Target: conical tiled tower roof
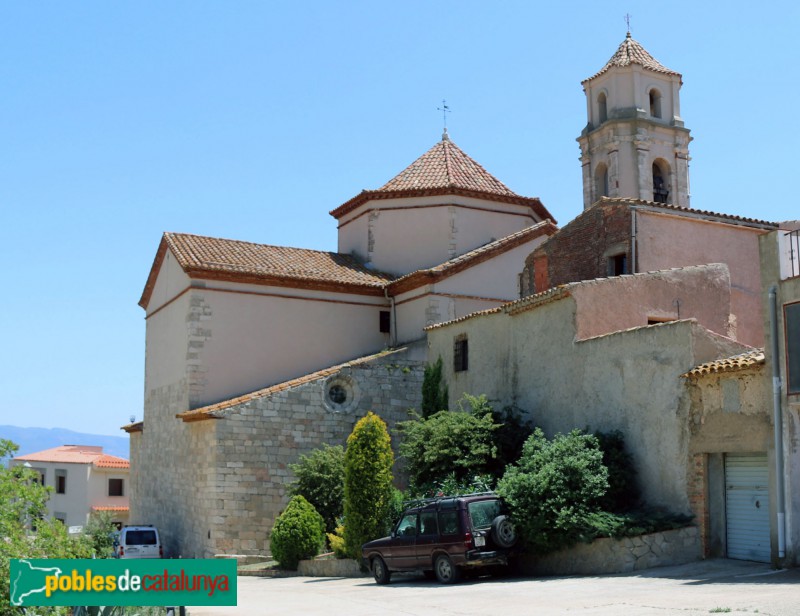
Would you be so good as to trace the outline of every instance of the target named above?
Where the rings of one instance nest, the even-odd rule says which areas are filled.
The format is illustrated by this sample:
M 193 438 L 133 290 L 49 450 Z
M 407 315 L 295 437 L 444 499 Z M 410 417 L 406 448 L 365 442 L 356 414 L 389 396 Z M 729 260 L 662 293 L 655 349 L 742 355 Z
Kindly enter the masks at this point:
M 494 201 L 518 204 L 532 208 L 542 220 L 547 219 L 554 220 L 552 216 L 537 198 L 524 197 L 514 192 L 453 143 L 445 132 L 442 139 L 405 169 L 377 190 L 365 190 L 329 213 L 337 219 L 370 200 L 376 200 L 451 194 L 456 194 Z
M 680 73 L 674 71 L 665 67 L 648 52 L 644 48 L 638 41 L 634 40 L 628 31 L 625 39 L 614 54 L 604 66 L 601 70 L 596 73 L 582 82 L 582 84 L 603 74 L 613 67 L 625 67 L 636 63 L 646 69 L 659 73 L 673 75 L 681 77 Z
M 377 191 L 427 190 L 431 189 L 454 188 L 511 196 L 518 196 L 464 152 L 446 136 L 410 165 Z

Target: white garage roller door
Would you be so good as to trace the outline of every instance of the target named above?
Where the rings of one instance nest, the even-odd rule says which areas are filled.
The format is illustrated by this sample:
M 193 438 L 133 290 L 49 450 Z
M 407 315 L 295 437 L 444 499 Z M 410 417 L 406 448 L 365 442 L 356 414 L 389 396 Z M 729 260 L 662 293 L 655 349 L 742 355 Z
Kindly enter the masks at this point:
M 770 542 L 768 481 L 769 477 L 767 456 L 763 454 L 727 454 L 725 460 L 727 543 L 727 554 L 729 558 L 761 562 L 770 562 L 771 557 Z

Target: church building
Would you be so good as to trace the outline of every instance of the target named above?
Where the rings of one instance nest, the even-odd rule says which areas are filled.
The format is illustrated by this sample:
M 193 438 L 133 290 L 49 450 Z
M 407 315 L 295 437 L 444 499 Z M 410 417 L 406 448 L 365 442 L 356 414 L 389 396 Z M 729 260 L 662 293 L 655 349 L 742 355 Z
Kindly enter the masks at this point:
M 146 315 L 144 420 L 123 427 L 131 437 L 131 522 L 158 525 L 169 556 L 210 557 L 219 554 L 266 554 L 273 521 L 286 505 L 291 463 L 323 443 L 343 444 L 356 421 L 372 409 L 392 427 L 420 403 L 423 365 L 442 356 L 453 395 L 464 391 L 528 409 L 535 422 L 548 428 L 584 427 L 588 416 L 566 412 L 574 406 L 596 413 L 596 427 L 618 424 L 633 440 L 654 426 L 663 426 L 665 437 L 683 432 L 682 415 L 652 404 L 688 404 L 677 378 L 697 365 L 746 352 L 763 343 L 759 238 L 780 226 L 775 223 L 690 208 L 688 131 L 680 115 L 681 75 L 657 62 L 629 33 L 609 61 L 584 83 L 588 120 L 580 136 L 584 212 L 560 230 L 540 199 L 516 194 L 444 135 L 434 146 L 380 188 L 363 191 L 330 212 L 338 223 L 338 251 L 328 252 L 177 233 L 164 233 L 139 302 Z M 669 444 L 652 431 L 634 451 L 647 457 L 648 493 L 656 503 L 673 500 L 688 510 L 694 485 L 679 466 L 659 475 L 664 464 L 687 464 L 685 439 Z M 638 374 L 643 365 L 661 386 L 652 396 Z M 604 412 L 603 402 L 618 403 L 619 413 Z

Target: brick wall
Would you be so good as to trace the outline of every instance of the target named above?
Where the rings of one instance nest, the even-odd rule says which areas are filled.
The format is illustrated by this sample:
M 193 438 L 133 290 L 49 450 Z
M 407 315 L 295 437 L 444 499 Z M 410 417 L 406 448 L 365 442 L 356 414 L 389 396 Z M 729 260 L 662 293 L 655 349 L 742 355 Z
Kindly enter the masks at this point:
M 599 204 L 584 212 L 546 241 L 534 251 L 534 277 L 536 286 L 535 291 L 539 292 L 561 284 L 608 276 L 608 256 L 625 252 L 630 273 L 630 248 L 631 216 L 629 207 L 624 204 Z
M 707 455 L 699 453 L 690 456 L 687 474 L 687 486 L 690 508 L 695 517 L 694 522 L 698 529 L 702 554 L 705 558 L 710 555 L 709 535 L 710 531 L 710 518 L 707 473 Z

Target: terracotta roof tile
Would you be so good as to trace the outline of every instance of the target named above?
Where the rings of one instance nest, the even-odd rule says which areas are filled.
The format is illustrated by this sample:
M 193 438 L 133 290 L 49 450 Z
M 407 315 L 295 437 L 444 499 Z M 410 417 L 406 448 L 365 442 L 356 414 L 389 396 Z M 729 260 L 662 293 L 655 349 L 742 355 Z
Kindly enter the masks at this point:
M 130 469 L 130 462 L 126 459 L 108 454 L 103 454 L 103 455 L 94 460 L 94 466 L 101 468 Z
M 452 194 L 480 198 L 526 206 L 531 208 L 541 220 L 548 219 L 555 220 L 538 198 L 525 197 L 515 193 L 457 146 L 446 136 L 405 169 L 377 190 L 365 190 L 329 213 L 337 219 L 369 200 L 408 197 Z
M 448 138 L 440 141 L 395 177 L 381 187 L 378 191 L 399 191 L 456 187 L 464 189 L 510 196 L 518 196 L 462 150 Z
M 165 233 L 165 239 L 184 270 L 199 271 L 218 271 L 304 280 L 325 281 L 372 286 L 380 286 L 392 279 L 391 275 L 369 270 L 352 255 L 298 248 L 276 246 L 186 234 Z
M 764 349 L 754 349 L 749 351 L 726 358 L 704 363 L 694 368 L 681 376 L 691 378 L 710 374 L 732 372 L 765 364 L 765 358 Z
M 124 425 L 120 428 L 130 434 L 136 432 L 142 432 L 144 428 L 144 421 L 140 421 L 129 424 Z
M 631 38 L 630 33 L 628 33 L 625 39 L 602 69 L 582 82 L 582 84 L 603 74 L 613 67 L 624 67 L 636 64 L 641 66 L 646 69 L 656 72 L 681 77 L 680 73 L 674 71 L 665 67 L 648 52 L 643 47 L 639 42 Z
M 389 274 L 369 269 L 353 255 L 306 249 L 259 244 L 242 241 L 178 233 L 168 232 L 164 235 L 139 304 L 143 307 L 147 306 L 162 262 L 167 249 L 171 250 L 183 270 L 190 276 L 290 287 L 300 286 L 346 292 L 367 289 L 372 294 L 382 294 L 383 285 L 394 278 Z
M 766 227 L 772 229 L 777 229 L 781 225 L 779 223 L 735 215 L 685 207 L 667 203 L 656 202 L 640 199 L 612 197 L 602 197 L 591 206 L 602 204 L 624 203 L 630 205 L 636 205 L 654 209 L 660 209 L 667 210 L 694 215 L 706 218 L 717 218 L 747 225 Z
M 99 446 L 65 445 L 38 452 L 15 457 L 14 460 L 34 462 L 53 462 L 87 464 L 94 464 L 102 467 L 125 468 L 129 467 L 129 462 L 122 458 L 103 453 L 103 448 Z
M 291 389 L 309 383 L 323 379 L 340 371 L 345 368 L 360 365 L 385 356 L 404 351 L 404 348 L 378 353 L 326 368 L 303 376 L 217 403 L 177 414 L 176 417 L 186 422 L 200 421 L 220 418 L 219 412 L 257 399 L 264 398 L 279 392 Z

